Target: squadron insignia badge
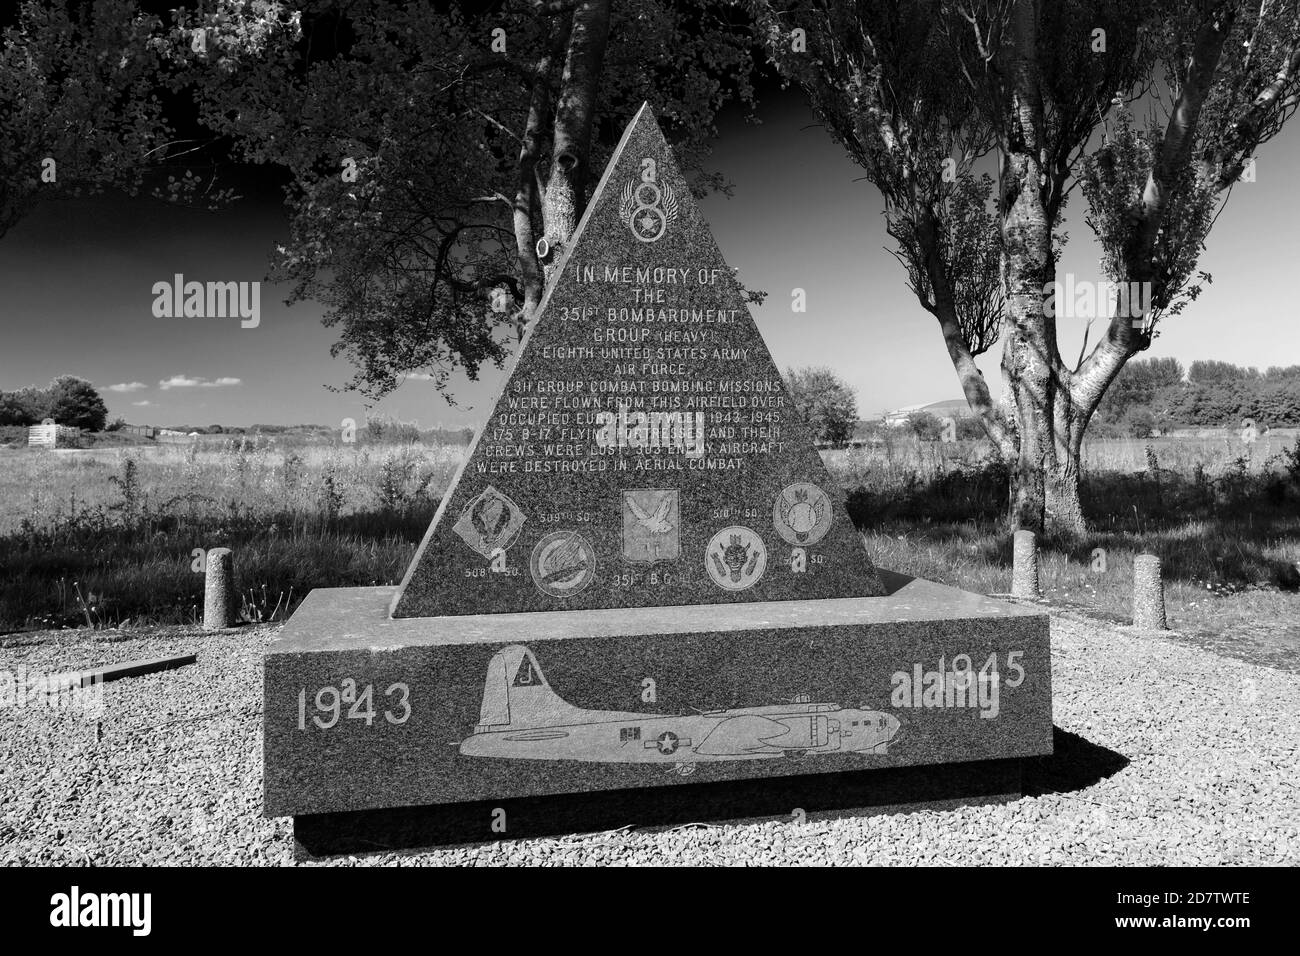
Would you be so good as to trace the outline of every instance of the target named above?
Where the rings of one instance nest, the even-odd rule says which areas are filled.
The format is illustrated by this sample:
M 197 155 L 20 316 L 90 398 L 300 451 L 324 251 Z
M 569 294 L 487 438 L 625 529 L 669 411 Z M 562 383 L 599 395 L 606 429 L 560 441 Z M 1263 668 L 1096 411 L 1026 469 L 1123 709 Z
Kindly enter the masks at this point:
M 490 485 L 464 508 L 453 529 L 470 548 L 489 559 L 496 550 L 508 548 L 525 522 L 524 515 L 511 499 Z
M 677 490 L 638 490 L 623 491 L 623 558 L 631 562 L 651 562 L 677 559 L 680 553 L 680 521 L 679 494 Z
M 778 534 L 787 542 L 798 547 L 804 547 L 816 544 L 825 536 L 832 522 L 833 512 L 829 496 L 816 485 L 804 482 L 790 484 L 777 496 L 773 511 L 773 523 Z
M 575 531 L 562 531 L 549 532 L 534 547 L 530 561 L 530 570 L 534 581 L 539 590 L 551 597 L 562 598 L 570 597 L 580 592 L 590 584 L 595 574 L 595 551 L 582 535 Z
M 765 573 L 767 562 L 767 549 L 759 535 L 751 529 L 741 526 L 732 526 L 723 529 L 713 536 L 706 550 L 705 563 L 707 571 L 714 583 L 728 591 L 738 591 L 746 589 L 758 581 Z

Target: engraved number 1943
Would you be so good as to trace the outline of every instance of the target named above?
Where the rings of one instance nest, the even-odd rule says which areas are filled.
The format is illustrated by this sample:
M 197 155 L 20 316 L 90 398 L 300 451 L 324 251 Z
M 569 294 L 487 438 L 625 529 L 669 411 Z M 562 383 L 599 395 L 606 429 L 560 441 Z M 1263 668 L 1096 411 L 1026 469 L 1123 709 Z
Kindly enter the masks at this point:
M 359 690 L 355 680 L 347 677 L 339 687 L 327 686 L 318 690 L 313 700 L 317 713 L 312 715 L 312 722 L 321 729 L 329 729 L 337 725 L 341 718 L 364 720 L 367 727 L 372 726 L 376 716 L 373 699 L 374 695 L 373 685 L 368 684 Z M 383 716 L 390 724 L 399 725 L 405 723 L 411 714 L 409 685 L 403 683 L 394 683 L 387 688 L 384 695 L 392 700 L 392 706 L 384 711 Z M 305 688 L 298 694 L 298 729 L 307 730 L 307 692 Z

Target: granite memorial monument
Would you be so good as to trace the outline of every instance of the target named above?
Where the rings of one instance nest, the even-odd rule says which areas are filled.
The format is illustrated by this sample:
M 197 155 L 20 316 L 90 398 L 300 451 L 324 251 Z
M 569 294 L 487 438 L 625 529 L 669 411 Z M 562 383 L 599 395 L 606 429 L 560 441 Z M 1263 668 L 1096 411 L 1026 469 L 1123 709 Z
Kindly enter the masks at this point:
M 400 586 L 315 590 L 308 596 L 266 655 L 265 669 L 265 813 L 299 816 L 806 775 L 1023 758 L 1052 752 L 1048 621 L 1039 611 L 880 571 L 873 565 L 775 365 L 649 107 L 644 105 L 620 141 L 567 249 L 550 250 L 551 278 L 538 317 L 521 343 L 503 390 L 469 450 Z

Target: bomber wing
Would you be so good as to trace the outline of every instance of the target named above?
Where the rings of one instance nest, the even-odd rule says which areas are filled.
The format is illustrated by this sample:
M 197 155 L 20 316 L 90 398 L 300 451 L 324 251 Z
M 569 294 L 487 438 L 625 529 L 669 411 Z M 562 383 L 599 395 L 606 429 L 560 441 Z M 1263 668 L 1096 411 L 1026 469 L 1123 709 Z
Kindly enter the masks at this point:
M 699 754 L 713 756 L 723 756 L 748 754 L 770 750 L 772 746 L 764 741 L 782 737 L 790 730 L 785 724 L 765 717 L 751 714 L 726 718 L 720 722 L 694 750 Z

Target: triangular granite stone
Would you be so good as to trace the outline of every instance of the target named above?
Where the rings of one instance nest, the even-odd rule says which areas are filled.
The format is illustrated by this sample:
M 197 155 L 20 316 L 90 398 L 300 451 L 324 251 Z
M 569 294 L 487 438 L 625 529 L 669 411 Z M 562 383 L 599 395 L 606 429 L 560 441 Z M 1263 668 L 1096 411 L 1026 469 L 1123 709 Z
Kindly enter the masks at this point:
M 884 589 L 806 428 L 798 421 L 786 387 L 647 104 L 628 127 L 551 281 L 537 318 L 521 345 L 506 383 L 431 524 L 394 601 L 393 617 L 882 596 Z

